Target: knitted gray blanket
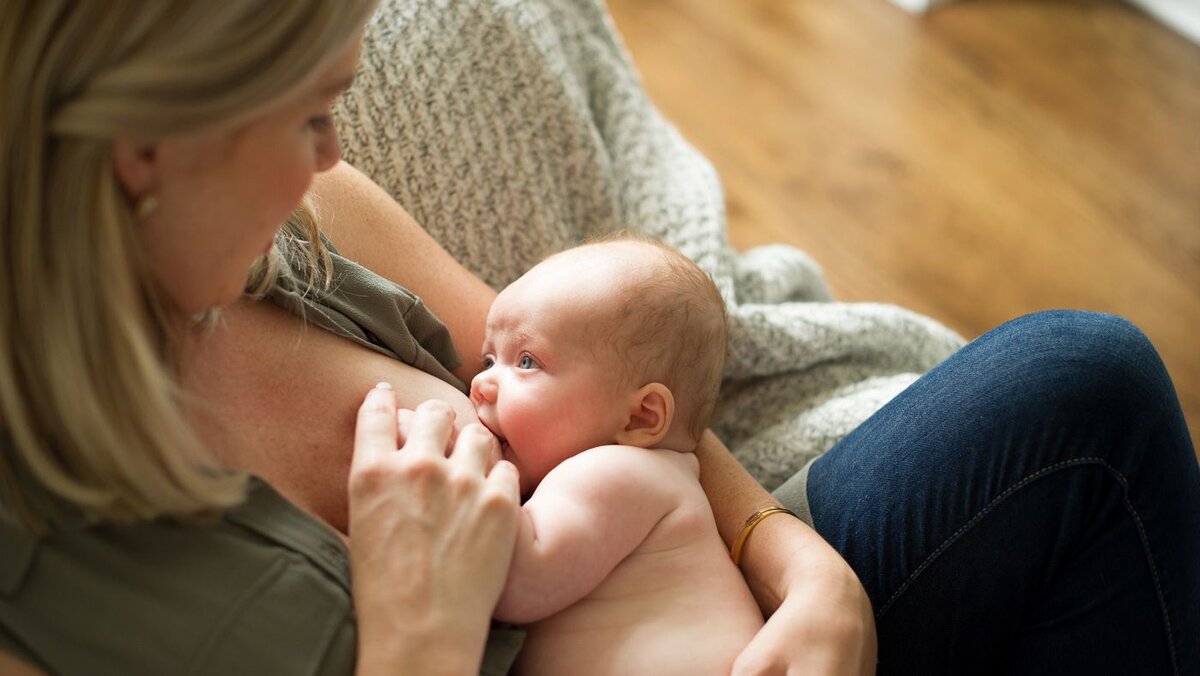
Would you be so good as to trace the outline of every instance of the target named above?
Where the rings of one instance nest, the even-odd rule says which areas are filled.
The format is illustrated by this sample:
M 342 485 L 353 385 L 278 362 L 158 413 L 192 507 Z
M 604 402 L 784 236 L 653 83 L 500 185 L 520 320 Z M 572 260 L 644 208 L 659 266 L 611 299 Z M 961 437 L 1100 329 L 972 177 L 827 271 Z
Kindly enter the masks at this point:
M 335 110 L 346 159 L 382 185 L 464 265 L 497 289 L 506 285 L 544 257 L 600 233 L 622 228 L 663 240 L 698 262 L 715 280 L 727 302 L 730 318 L 730 356 L 714 429 L 762 484 L 772 489 L 841 438 L 921 374 L 961 346 L 961 338 L 935 321 L 890 305 L 833 302 L 818 266 L 801 252 L 781 245 L 737 253 L 727 243 L 722 188 L 713 167 L 661 116 L 648 99 L 601 0 L 385 0 L 368 27 L 357 83 Z

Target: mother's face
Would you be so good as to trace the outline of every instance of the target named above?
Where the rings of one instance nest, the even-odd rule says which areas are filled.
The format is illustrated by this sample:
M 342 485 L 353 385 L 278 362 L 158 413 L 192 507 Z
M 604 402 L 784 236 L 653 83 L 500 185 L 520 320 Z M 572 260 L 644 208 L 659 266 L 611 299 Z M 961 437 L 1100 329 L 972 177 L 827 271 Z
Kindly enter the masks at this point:
M 315 173 L 332 167 L 341 159 L 337 136 L 329 117 L 331 104 L 350 84 L 360 55 L 361 35 L 353 38 L 336 58 L 317 75 L 313 84 L 280 100 L 237 129 L 172 137 L 146 147 L 121 138 L 113 144 L 117 171 L 130 195 L 155 194 L 157 207 L 139 222 L 139 231 L 154 275 L 179 308 L 189 314 L 231 303 L 242 293 L 253 260 L 269 251 L 275 233 L 303 197 Z

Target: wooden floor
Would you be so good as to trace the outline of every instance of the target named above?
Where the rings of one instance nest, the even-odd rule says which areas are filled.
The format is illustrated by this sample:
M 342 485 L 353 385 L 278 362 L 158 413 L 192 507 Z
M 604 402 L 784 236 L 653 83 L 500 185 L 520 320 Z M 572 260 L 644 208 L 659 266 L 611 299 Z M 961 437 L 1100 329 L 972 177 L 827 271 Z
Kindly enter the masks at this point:
M 740 249 L 777 240 L 799 246 L 820 261 L 840 299 L 894 302 L 929 314 L 971 338 L 1014 316 L 1041 309 L 1069 307 L 1120 313 L 1137 323 L 1155 341 L 1175 381 L 1196 441 L 1200 431 L 1200 48 L 1117 0 L 966 0 L 914 19 L 884 0 L 610 0 L 610 9 L 656 103 L 716 165 L 726 186 L 731 238 Z

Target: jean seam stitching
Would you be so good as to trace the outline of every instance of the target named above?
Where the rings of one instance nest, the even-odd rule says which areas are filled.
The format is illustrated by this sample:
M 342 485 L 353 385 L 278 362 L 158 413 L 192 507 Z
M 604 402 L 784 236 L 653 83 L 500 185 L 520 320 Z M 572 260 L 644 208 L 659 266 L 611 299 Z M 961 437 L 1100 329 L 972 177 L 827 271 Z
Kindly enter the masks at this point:
M 905 580 L 875 615 L 878 622 L 895 602 L 937 558 L 983 518 L 1014 493 L 1032 482 L 1058 470 L 1086 464 L 1098 465 L 1114 476 L 1122 488 L 1122 501 L 1126 511 L 1131 517 L 1138 532 L 1144 555 L 1150 571 L 1167 637 L 1168 648 L 1174 673 L 1180 673 L 1175 649 L 1173 633 L 1157 568 L 1151 555 L 1148 537 L 1139 515 L 1129 499 L 1128 483 L 1125 477 L 1100 457 L 1083 457 L 1059 462 L 1026 476 L 994 498 L 931 553 L 925 559 Z

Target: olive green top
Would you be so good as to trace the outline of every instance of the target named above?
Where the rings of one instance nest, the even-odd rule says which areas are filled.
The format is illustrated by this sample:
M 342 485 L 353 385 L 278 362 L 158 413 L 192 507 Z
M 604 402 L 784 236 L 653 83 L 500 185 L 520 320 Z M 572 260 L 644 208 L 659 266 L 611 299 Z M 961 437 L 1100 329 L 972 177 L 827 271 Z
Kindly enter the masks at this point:
M 50 535 L 36 538 L 0 521 L 0 647 L 55 674 L 227 674 L 232 673 L 349 674 L 355 665 L 355 629 L 347 551 L 332 530 L 292 505 L 262 480 L 252 479 L 247 500 L 211 525 L 184 525 L 164 520 L 124 526 L 89 522 L 78 512 L 41 494 L 33 503 L 51 506 L 55 528 Z M 448 370 L 459 363 L 445 328 L 414 295 L 334 252 L 334 290 L 315 302 L 283 287 L 270 300 L 304 315 L 311 322 L 460 386 Z M 498 626 L 490 634 L 481 674 L 506 674 L 523 640 L 523 632 Z M 0 437 L 0 452 L 17 465 L 9 440 Z M 23 484 L 33 481 L 17 466 Z

